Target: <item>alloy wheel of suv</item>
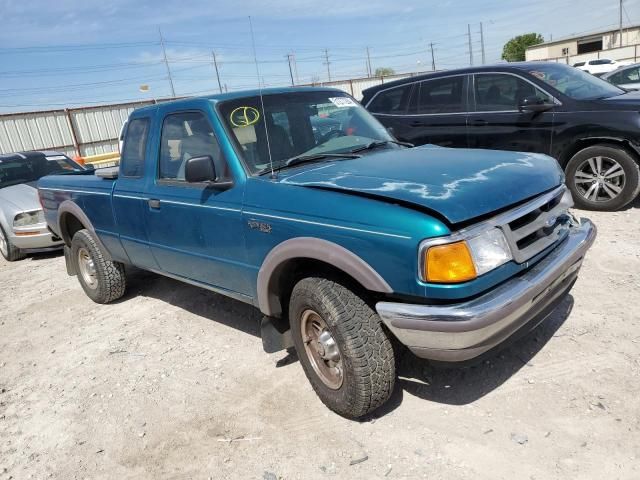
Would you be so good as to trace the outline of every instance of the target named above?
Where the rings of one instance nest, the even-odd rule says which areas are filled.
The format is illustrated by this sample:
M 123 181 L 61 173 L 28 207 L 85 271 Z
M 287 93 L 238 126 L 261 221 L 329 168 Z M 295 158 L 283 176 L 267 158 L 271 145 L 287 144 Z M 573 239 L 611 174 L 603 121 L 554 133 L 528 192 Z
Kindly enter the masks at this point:
M 566 167 L 567 185 L 572 193 L 576 207 L 589 210 L 614 211 L 623 207 L 633 200 L 638 194 L 640 190 L 640 168 L 635 158 L 624 147 L 609 144 L 605 145 L 596 145 L 585 148 L 577 153 L 571 158 Z
M 579 192 L 588 200 L 596 202 L 610 201 L 618 197 L 624 189 L 626 176 L 624 170 L 620 164 L 611 158 L 600 156 L 595 156 L 587 159 L 579 165 L 574 176 L 574 181 Z

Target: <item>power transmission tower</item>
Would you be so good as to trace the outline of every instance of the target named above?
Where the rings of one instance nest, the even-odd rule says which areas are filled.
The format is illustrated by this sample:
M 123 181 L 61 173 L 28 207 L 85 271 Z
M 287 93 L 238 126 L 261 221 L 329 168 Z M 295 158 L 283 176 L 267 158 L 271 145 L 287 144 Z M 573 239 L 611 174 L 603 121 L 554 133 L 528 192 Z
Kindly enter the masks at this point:
M 370 77 L 372 76 L 372 70 L 370 56 L 369 47 L 366 47 L 367 61 L 367 76 Z
M 470 24 L 468 24 L 468 42 L 469 56 L 470 66 L 473 66 L 473 58 L 472 41 Z
M 480 31 L 481 51 L 481 55 L 482 63 L 484 66 L 485 62 L 485 48 L 484 41 L 483 28 L 483 24 L 484 23 L 480 22 Z
M 435 71 L 436 69 L 434 53 L 433 42 L 431 42 L 430 45 L 431 54 L 432 62 L 432 70 Z
M 287 58 L 289 69 L 291 81 L 291 85 L 293 86 L 295 85 L 293 73 L 292 64 L 292 56 L 291 54 L 287 54 L 286 56 Z
M 223 93 L 220 77 L 219 72 L 216 55 L 215 51 L 212 51 L 213 62 L 216 74 L 218 84 L 220 93 Z
M 172 96 L 174 98 L 176 97 L 172 76 L 167 57 L 165 48 L 164 41 L 161 31 L 159 27 L 159 32 L 161 45 L 163 53 L 163 57 L 167 72 Z
M 325 62 L 327 69 L 328 80 L 330 83 L 331 79 L 330 64 L 329 60 L 328 51 L 327 49 L 324 49 Z

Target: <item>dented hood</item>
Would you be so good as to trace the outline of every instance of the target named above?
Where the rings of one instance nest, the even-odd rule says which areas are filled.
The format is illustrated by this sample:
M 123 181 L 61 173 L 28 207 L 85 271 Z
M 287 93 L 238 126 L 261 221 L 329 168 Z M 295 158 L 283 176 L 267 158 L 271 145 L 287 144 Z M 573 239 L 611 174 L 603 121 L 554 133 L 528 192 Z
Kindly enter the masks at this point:
M 545 155 L 529 153 L 486 150 L 458 149 L 425 146 L 411 149 L 390 149 L 374 151 L 359 158 L 309 164 L 293 169 L 280 172 L 279 181 L 286 184 L 335 190 L 347 193 L 360 194 L 408 203 L 435 211 L 452 223 L 462 222 L 500 210 L 558 186 L 563 180 L 563 173 L 555 160 Z

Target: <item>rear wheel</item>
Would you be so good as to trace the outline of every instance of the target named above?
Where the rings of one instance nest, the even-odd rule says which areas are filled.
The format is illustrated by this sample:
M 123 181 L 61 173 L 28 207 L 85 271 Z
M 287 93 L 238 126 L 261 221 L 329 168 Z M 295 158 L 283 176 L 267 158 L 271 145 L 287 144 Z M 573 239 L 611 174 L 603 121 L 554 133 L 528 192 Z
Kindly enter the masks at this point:
M 390 398 L 395 380 L 395 363 L 392 343 L 377 314 L 363 299 L 342 285 L 324 278 L 306 278 L 297 283 L 292 292 L 289 307 L 289 315 L 295 347 L 306 375 L 322 402 L 332 410 L 345 417 L 354 419 L 359 418 L 381 406 Z
M 567 181 L 577 207 L 591 210 L 612 211 L 620 209 L 633 200 L 638 194 L 640 190 L 640 170 L 637 162 L 627 151 L 620 147 L 605 145 L 597 145 L 580 150 L 569 162 L 566 169 Z
M 122 263 L 106 260 L 100 247 L 88 230 L 82 229 L 75 233 L 72 240 L 71 249 L 71 255 L 81 286 L 85 292 L 94 302 L 104 304 L 115 300 L 123 296 L 126 288 L 126 280 L 124 267 Z
M 2 227 L 0 225 L 0 252 L 5 259 L 10 262 L 16 261 L 24 258 L 27 256 L 20 249 L 14 246 Z

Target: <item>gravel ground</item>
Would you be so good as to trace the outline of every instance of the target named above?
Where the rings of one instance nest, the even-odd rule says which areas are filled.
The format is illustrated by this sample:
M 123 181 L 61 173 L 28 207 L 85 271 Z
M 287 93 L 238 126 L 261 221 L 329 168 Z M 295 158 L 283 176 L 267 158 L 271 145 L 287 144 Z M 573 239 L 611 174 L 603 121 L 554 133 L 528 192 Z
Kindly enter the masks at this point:
M 85 296 L 76 279 L 67 276 L 61 255 L 39 255 L 11 264 L 0 259 L 0 478 L 236 478 L 277 479 L 340 478 L 549 479 L 561 478 L 640 479 L 640 201 L 632 207 L 619 213 L 575 212 L 594 219 L 600 231 L 572 293 L 544 324 L 508 349 L 473 367 L 441 369 L 405 355 L 394 395 L 387 408 L 363 422 L 348 421 L 328 411 L 315 396 L 296 359 L 284 353 L 266 355 L 261 348 L 258 311 L 246 305 L 194 287 L 140 271 L 132 272 L 127 296 L 108 307 L 94 304 Z

